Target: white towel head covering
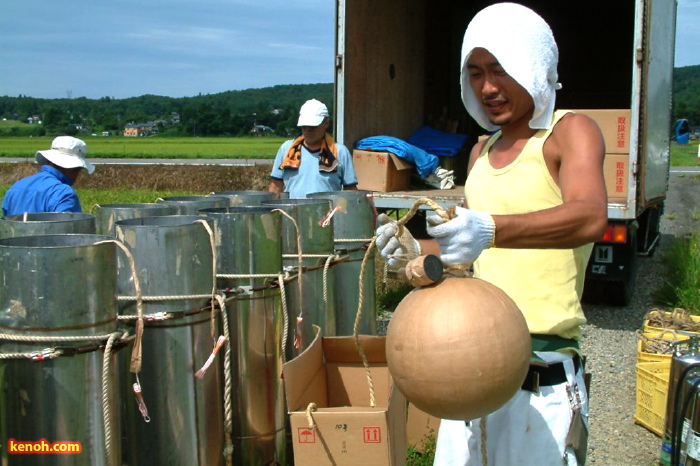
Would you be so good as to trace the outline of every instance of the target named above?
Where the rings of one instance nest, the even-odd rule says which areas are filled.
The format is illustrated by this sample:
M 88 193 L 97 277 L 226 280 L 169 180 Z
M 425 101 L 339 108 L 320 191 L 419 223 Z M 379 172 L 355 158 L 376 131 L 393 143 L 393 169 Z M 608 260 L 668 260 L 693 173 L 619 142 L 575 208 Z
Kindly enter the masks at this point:
M 526 7 L 512 3 L 498 3 L 485 8 L 476 14 L 466 29 L 461 54 L 461 77 L 462 99 L 469 114 L 484 128 L 490 131 L 500 129 L 489 121 L 479 101 L 469 85 L 469 75 L 466 69 L 467 61 L 475 48 L 483 48 L 489 51 L 512 78 L 528 91 L 534 102 L 534 114 L 528 125 L 534 129 L 544 129 L 550 126 L 555 104 L 555 91 L 562 88 L 557 81 L 558 49 L 550 27 L 538 14 Z

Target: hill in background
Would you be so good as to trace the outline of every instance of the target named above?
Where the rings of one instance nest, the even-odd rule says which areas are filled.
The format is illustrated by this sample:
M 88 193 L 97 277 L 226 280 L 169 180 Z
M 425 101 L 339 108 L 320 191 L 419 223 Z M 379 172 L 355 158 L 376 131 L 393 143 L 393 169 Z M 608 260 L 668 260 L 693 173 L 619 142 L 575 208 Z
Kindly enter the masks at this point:
M 674 68 L 673 87 L 674 85 L 673 98 L 674 103 L 673 110 L 674 120 L 682 118 L 687 119 L 692 126 L 696 126 L 700 125 L 700 65 Z
M 299 107 L 308 99 L 314 98 L 325 102 L 332 114 L 333 98 L 333 83 L 284 85 L 179 98 L 151 95 L 120 99 L 105 97 L 98 99 L 78 98 L 42 99 L 25 96 L 12 97 L 0 96 L 0 119 L 29 123 L 18 128 L 17 124 L 0 126 L 0 135 L 31 135 L 97 133 L 120 134 L 128 123 L 140 124 L 151 123 L 156 132 L 177 136 L 228 136 L 249 135 L 254 128 L 259 128 L 260 134 L 273 133 L 282 137 L 297 132 L 296 126 Z
M 287 137 L 298 133 L 296 123 L 299 108 L 304 101 L 314 98 L 324 101 L 333 115 L 334 86 L 331 82 L 300 85 L 284 85 L 179 98 L 151 95 L 120 99 L 105 97 L 98 99 L 77 98 L 41 99 L 25 96 L 12 97 L 0 96 L 0 119 L 20 121 L 9 125 L 0 125 L 0 136 L 7 135 L 98 134 L 121 134 L 128 123 L 152 123 L 149 131 L 174 136 L 237 136 L 254 134 L 261 135 L 272 134 Z M 681 118 L 687 119 L 692 127 L 700 126 L 700 65 L 674 68 L 673 122 Z M 29 121 L 42 124 L 25 124 Z

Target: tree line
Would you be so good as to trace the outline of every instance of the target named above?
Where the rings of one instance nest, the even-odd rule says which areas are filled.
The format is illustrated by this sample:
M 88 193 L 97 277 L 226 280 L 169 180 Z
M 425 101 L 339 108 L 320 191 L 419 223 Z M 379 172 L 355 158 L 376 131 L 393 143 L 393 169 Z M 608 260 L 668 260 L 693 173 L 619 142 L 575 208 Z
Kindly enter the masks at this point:
M 36 117 L 36 124 L 0 128 L 0 134 L 34 136 L 61 134 L 102 133 L 120 134 L 128 123 L 142 124 L 153 121 L 157 126 L 159 134 L 174 136 L 236 136 L 249 135 L 255 126 L 261 128 L 260 134 L 268 133 L 283 136 L 295 134 L 299 108 L 307 99 L 315 98 L 324 101 L 331 111 L 333 100 L 333 83 L 286 85 L 177 98 L 153 95 L 146 95 L 118 100 L 108 96 L 97 99 L 80 98 L 43 99 L 20 95 L 16 97 L 0 96 L 0 119 L 28 122 L 32 117 Z
M 678 119 L 687 119 L 690 125 L 697 127 L 700 123 L 700 65 L 674 68 L 673 83 L 674 90 L 673 93 L 673 119 L 674 123 Z
M 286 85 L 177 98 L 153 95 L 119 99 L 107 96 L 99 99 L 89 99 L 84 97 L 59 99 L 41 99 L 21 95 L 16 97 L 0 96 L 0 118 L 25 122 L 34 116 L 43 124 L 0 127 L 0 135 L 33 135 L 37 136 L 61 134 L 102 133 L 120 134 L 128 123 L 156 122 L 159 134 L 174 136 L 236 136 L 249 135 L 255 126 L 259 128 L 258 134 L 271 134 L 287 137 L 298 133 L 296 125 L 299 107 L 308 99 L 316 98 L 326 103 L 332 115 L 333 83 Z M 673 113 L 672 124 L 679 119 L 687 119 L 692 128 L 700 125 L 700 65 L 674 68 L 673 85 Z

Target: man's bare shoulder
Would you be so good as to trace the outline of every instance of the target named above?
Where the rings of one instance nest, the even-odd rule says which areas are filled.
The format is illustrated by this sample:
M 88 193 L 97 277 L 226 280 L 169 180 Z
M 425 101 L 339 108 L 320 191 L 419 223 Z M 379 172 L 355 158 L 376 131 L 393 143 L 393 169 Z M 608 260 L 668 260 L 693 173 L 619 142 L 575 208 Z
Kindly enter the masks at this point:
M 468 169 L 470 170 L 473 165 L 483 150 L 489 138 L 483 138 L 476 143 L 472 148 L 470 152 L 469 159 L 469 165 Z
M 560 119 L 553 130 L 550 139 L 557 146 L 562 149 L 573 146 L 581 148 L 585 147 L 598 150 L 604 153 L 604 144 L 602 134 L 598 125 L 593 119 L 586 115 L 577 113 L 568 113 Z
M 595 121 L 590 117 L 581 113 L 573 113 L 568 113 L 561 118 L 552 131 L 552 135 L 565 136 L 570 136 L 578 134 L 582 132 L 586 133 L 590 132 L 600 134 L 600 129 Z
M 560 134 L 573 132 L 588 131 L 599 132 L 600 130 L 596 122 L 587 115 L 579 113 L 572 112 L 564 115 L 554 128 L 553 133 L 560 133 Z

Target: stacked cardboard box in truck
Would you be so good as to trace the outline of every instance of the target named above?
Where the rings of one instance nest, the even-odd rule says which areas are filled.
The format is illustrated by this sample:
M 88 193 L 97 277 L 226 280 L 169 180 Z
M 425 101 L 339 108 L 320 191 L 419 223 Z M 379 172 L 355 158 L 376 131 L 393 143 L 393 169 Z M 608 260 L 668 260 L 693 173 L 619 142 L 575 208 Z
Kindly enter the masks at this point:
M 630 109 L 603 109 L 587 110 L 573 110 L 577 113 L 582 113 L 593 119 L 599 126 L 603 135 L 606 151 L 604 166 L 604 173 L 608 197 L 611 202 L 618 200 L 625 201 L 628 195 L 629 159 L 630 147 L 631 113 Z

